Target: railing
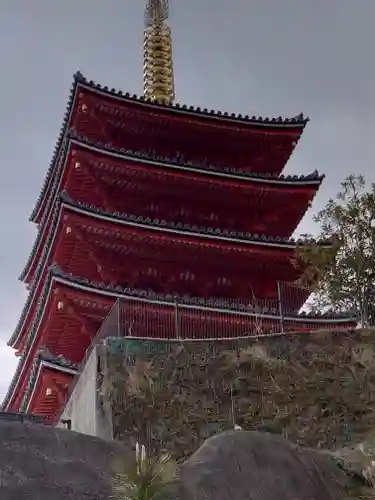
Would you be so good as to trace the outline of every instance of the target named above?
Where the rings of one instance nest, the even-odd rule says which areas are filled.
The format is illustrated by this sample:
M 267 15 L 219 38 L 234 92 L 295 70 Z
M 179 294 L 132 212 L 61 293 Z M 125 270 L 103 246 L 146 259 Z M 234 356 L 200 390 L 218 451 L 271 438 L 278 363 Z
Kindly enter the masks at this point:
M 254 297 L 246 303 L 237 300 L 217 299 L 206 301 L 204 305 L 191 304 L 188 300 L 174 301 L 153 300 L 149 298 L 144 299 L 129 297 L 118 302 L 118 324 L 120 331 L 116 336 L 137 338 L 191 340 L 208 340 L 251 337 L 280 334 L 298 331 L 308 331 L 324 328 L 330 329 L 351 326 L 355 324 L 354 318 L 326 316 L 312 316 L 298 313 L 310 294 L 308 290 L 301 287 L 279 282 L 278 287 L 278 296 L 274 299 L 258 299 Z

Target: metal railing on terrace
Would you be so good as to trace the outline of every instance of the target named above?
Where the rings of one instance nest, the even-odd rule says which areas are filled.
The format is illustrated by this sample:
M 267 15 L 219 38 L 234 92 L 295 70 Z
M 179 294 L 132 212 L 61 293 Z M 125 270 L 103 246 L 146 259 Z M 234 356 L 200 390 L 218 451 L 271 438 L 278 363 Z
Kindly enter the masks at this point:
M 278 335 L 301 331 L 307 332 L 323 328 L 334 329 L 347 328 L 348 324 L 354 324 L 355 320 L 346 315 L 340 316 L 325 315 L 313 316 L 298 312 L 309 296 L 310 292 L 304 288 L 286 283 L 278 282 L 278 297 L 274 299 L 258 299 L 254 296 L 248 303 L 227 299 L 214 299 L 205 301 L 205 305 L 190 304 L 188 299 L 179 299 L 167 302 L 159 299 L 132 297 L 123 298 L 116 301 L 87 350 L 81 363 L 79 373 L 83 369 L 93 349 L 105 339 L 111 337 L 129 337 L 144 339 L 177 340 L 210 340 L 253 337 L 268 335 Z

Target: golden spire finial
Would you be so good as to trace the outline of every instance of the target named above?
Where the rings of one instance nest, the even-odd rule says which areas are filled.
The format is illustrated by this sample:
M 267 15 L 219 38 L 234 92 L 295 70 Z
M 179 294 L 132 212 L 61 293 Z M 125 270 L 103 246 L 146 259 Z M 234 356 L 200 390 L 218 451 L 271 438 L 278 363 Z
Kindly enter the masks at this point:
M 169 4 L 168 0 L 148 0 L 145 10 L 144 52 L 144 96 L 149 99 L 166 104 L 172 104 L 174 100 L 174 82 L 173 69 L 172 48 L 171 31 L 169 27 L 165 22 L 169 15 Z
M 168 0 L 148 0 L 145 10 L 145 17 L 146 27 L 161 24 L 166 21 L 169 15 L 169 4 Z

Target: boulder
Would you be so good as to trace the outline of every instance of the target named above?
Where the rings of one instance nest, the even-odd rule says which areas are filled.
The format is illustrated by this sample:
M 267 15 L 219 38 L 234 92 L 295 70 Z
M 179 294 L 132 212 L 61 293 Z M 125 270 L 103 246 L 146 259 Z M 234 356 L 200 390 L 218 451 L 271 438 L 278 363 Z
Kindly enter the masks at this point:
M 298 447 L 279 436 L 252 431 L 229 431 L 207 440 L 194 455 L 180 465 L 175 494 L 178 500 L 284 500 L 343 500 L 348 498 L 348 492 L 359 491 L 362 486 L 359 480 L 350 477 L 340 469 L 331 457 L 315 451 Z M 71 431 L 53 428 L 45 425 L 2 421 L 0 425 L 0 500 L 106 500 L 113 497 L 114 464 L 134 457 L 133 451 L 118 442 L 109 442 Z

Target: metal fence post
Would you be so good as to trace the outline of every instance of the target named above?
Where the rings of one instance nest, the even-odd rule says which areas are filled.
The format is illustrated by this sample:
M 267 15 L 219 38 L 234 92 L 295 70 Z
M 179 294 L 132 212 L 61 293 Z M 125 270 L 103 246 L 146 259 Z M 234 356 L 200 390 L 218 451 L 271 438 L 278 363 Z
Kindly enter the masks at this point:
M 280 333 L 283 334 L 284 332 L 284 322 L 283 313 L 282 300 L 281 285 L 279 279 L 277 282 L 278 303 L 279 308 L 280 326 Z
M 121 329 L 121 308 L 120 306 L 121 302 L 119 298 L 118 298 L 116 302 L 117 312 L 117 337 L 122 337 L 123 335 Z
M 180 322 L 179 311 L 179 305 L 177 299 L 175 302 L 175 331 L 176 339 L 181 340 Z

